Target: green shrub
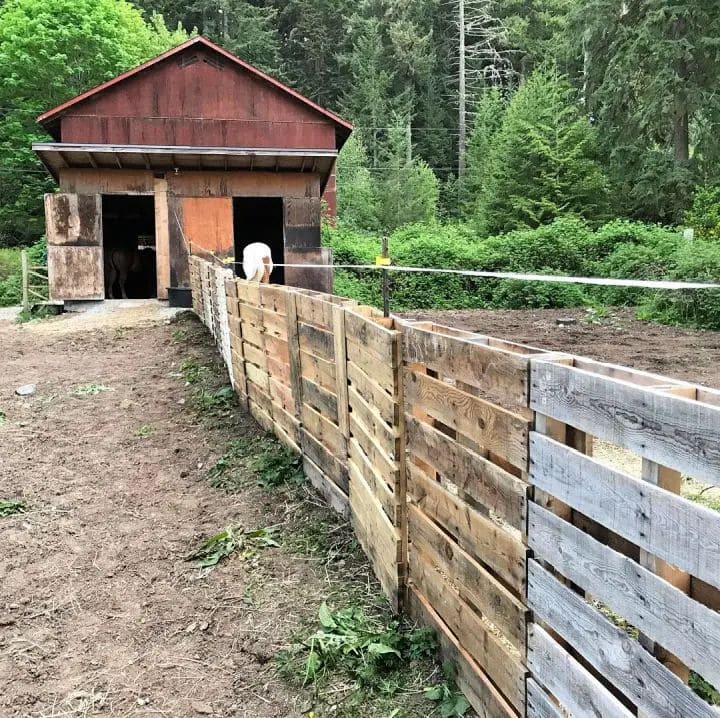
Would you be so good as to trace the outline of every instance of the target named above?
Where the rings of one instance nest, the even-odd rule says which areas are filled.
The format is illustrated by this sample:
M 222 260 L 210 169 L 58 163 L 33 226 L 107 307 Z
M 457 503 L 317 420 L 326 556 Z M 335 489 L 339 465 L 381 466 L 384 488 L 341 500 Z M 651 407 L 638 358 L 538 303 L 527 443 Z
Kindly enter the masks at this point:
M 22 298 L 21 257 L 19 249 L 0 249 L 0 307 L 21 304 Z M 34 266 L 47 266 L 47 243 L 44 237 L 28 248 L 29 263 Z
M 698 188 L 694 194 L 692 207 L 687 213 L 685 219 L 688 224 L 693 227 L 698 238 L 712 240 L 720 240 L 720 184 Z
M 703 328 L 720 330 L 720 290 L 698 290 L 664 291 L 660 290 L 641 306 L 641 317 L 674 324 L 690 324 Z M 714 240 L 695 240 L 681 243 L 672 257 L 672 265 L 667 274 L 667 278 L 682 281 L 696 281 L 714 283 L 720 282 L 720 245 Z
M 15 248 L 0 248 L 0 282 L 5 280 L 10 276 L 19 272 L 21 264 L 20 250 Z
M 550 224 L 531 230 L 518 230 L 501 236 L 479 239 L 468 224 L 412 225 L 397 230 L 389 238 L 390 254 L 395 264 L 422 267 L 654 280 L 670 279 L 714 282 L 720 280 L 720 242 L 698 240 L 689 243 L 678 230 L 617 219 L 595 230 L 578 218 L 559 218 Z M 618 287 L 606 287 L 419 273 L 391 273 L 391 309 L 396 312 L 418 309 L 529 308 L 555 308 L 603 304 L 642 306 L 642 317 L 673 323 L 688 323 L 707 328 L 720 328 L 720 293 L 710 290 L 677 292 Z M 341 228 L 324 230 L 325 243 L 334 248 L 336 263 L 372 263 L 381 246 L 379 238 Z M 337 293 L 377 307 L 381 305 L 381 277 L 378 271 L 337 270 L 335 288 Z

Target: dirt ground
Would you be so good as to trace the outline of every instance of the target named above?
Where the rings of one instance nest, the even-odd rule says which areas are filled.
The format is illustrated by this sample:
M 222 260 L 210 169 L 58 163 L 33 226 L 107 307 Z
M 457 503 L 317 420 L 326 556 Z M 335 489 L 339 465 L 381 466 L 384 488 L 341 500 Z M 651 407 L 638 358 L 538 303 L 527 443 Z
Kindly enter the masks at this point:
M 201 542 L 230 525 L 252 529 L 286 523 L 298 508 L 253 485 L 232 496 L 209 486 L 207 471 L 232 438 L 258 431 L 245 413 L 208 427 L 188 407 L 189 391 L 178 370 L 186 348 L 167 319 L 140 327 L 101 329 L 80 332 L 81 322 L 73 317 L 19 326 L 0 321 L 0 499 L 24 497 L 29 512 L 0 519 L 0 711 L 2 718 L 55 718 L 75 716 L 173 717 L 211 716 L 264 718 L 308 715 L 308 695 L 278 679 L 271 658 L 302 622 L 316 616 L 320 601 L 337 593 L 337 572 L 352 572 L 282 547 L 265 549 L 255 560 L 231 560 L 205 574 L 186 558 Z M 204 362 L 217 360 L 208 340 L 203 346 L 189 348 Z M 15 395 L 16 386 L 37 383 L 36 394 L 23 398 Z M 368 576 L 360 571 L 360 585 L 371 586 Z
M 423 311 L 405 314 L 406 317 L 432 321 L 436 323 L 523 343 L 544 349 L 570 352 L 591 358 L 649 371 L 715 388 L 720 387 L 720 332 L 700 331 L 636 320 L 632 309 L 612 309 L 608 316 L 592 318 L 584 309 L 565 309 L 561 310 L 524 310 Z M 560 326 L 557 319 L 573 318 L 576 323 Z

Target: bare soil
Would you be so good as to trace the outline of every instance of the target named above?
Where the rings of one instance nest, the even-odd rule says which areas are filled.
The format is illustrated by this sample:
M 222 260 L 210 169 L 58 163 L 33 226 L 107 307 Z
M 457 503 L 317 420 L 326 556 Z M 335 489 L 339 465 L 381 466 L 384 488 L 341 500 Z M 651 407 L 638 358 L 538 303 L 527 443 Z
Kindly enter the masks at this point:
M 582 309 L 565 309 L 561 310 L 482 310 L 460 311 L 423 311 L 404 314 L 407 318 L 420 319 L 514 341 L 544 349 L 569 352 L 598 360 L 619 364 L 713 387 L 720 388 L 720 332 L 701 331 L 637 320 L 632 309 L 611 310 L 608 316 L 594 318 Z M 575 324 L 559 325 L 558 321 L 567 318 L 575 319 Z
M 189 390 L 178 370 L 188 351 L 201 363 L 212 364 L 218 358 L 203 328 L 194 320 L 187 325 L 200 342 L 179 343 L 174 325 L 153 323 L 127 329 L 114 320 L 111 329 L 98 329 L 96 323 L 70 318 L 19 326 L 0 321 L 0 499 L 24 497 L 29 512 L 0 520 L 0 717 L 55 718 L 74 716 L 173 717 L 211 716 L 267 718 L 307 715 L 311 703 L 305 690 L 291 688 L 277 676 L 272 656 L 289 642 L 297 626 L 314 618 L 321 600 L 349 592 L 337 579 L 342 575 L 369 591 L 375 590 L 364 565 L 353 568 L 298 554 L 287 546 L 265 549 L 252 560 L 232 559 L 206 574 L 186 558 L 202 542 L 230 525 L 251 529 L 276 525 L 286 528 L 308 519 L 288 498 L 251 485 L 232 495 L 209 487 L 208 470 L 232 439 L 258 432 L 251 418 L 238 410 L 216 422 L 202 420 L 188 407 Z M 13 394 L 18 385 L 37 383 L 37 393 L 24 399 Z

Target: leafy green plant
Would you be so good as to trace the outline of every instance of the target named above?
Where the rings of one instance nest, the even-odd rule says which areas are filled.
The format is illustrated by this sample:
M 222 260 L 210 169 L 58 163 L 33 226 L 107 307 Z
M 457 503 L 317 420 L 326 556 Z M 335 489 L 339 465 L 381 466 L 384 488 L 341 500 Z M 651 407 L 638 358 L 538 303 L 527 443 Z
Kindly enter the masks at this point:
M 0 411 L 0 426 L 7 422 L 7 417 L 5 412 L 1 410 Z
M 226 411 L 237 405 L 237 398 L 231 385 L 225 385 L 217 389 L 208 389 L 201 387 L 194 393 L 192 399 L 194 408 L 201 413 L 214 413 Z
M 186 327 L 179 327 L 174 330 L 172 334 L 173 340 L 179 343 L 186 342 L 190 334 L 190 330 Z
M 252 466 L 257 475 L 259 484 L 267 489 L 289 484 L 300 484 L 304 479 L 301 457 L 289 448 L 275 444 L 264 449 L 255 459 Z
M 207 540 L 192 554 L 188 558 L 188 560 L 195 560 L 200 568 L 208 568 L 216 566 L 222 561 L 237 553 L 244 559 L 254 556 L 259 549 L 279 545 L 273 537 L 273 531 L 266 528 L 257 529 L 249 531 L 239 528 L 227 527 L 226 529 Z
M 134 432 L 136 437 L 141 438 L 147 438 L 151 436 L 155 432 L 155 428 L 149 424 L 142 425 Z
M 686 222 L 693 227 L 698 238 L 716 241 L 720 240 L 720 184 L 699 187 L 694 194 L 692 206 L 686 215 Z
M 225 451 L 208 470 L 208 477 L 210 486 L 230 492 L 236 491 L 244 485 L 249 475 L 253 473 L 248 465 L 253 459 L 253 454 L 257 449 L 259 439 L 252 437 L 231 440 L 227 445 Z
M 4 500 L 0 499 L 0 517 L 5 517 L 26 512 L 27 508 L 24 500 L 19 499 L 15 500 Z
M 318 612 L 319 628 L 293 647 L 290 653 L 280 654 L 285 667 L 292 666 L 304 685 L 316 683 L 336 671 L 343 671 L 361 686 L 376 685 L 383 675 L 397 665 L 402 656 L 403 640 L 397 620 L 384 624 L 370 618 L 357 604 L 332 612 L 324 601 Z
M 714 687 L 701 676 L 693 671 L 691 670 L 688 683 L 691 689 L 701 698 L 712 705 L 720 706 L 720 691 Z
M 77 388 L 74 393 L 75 396 L 83 397 L 84 396 L 93 396 L 106 391 L 110 391 L 110 388 L 102 384 L 96 383 L 88 383 L 90 384 L 83 385 Z
M 185 358 L 181 364 L 180 370 L 185 382 L 189 385 L 199 384 L 203 378 L 207 376 L 208 368 L 202 365 L 194 358 Z
M 399 673 L 411 661 L 423 658 L 434 652 L 436 645 L 432 632 L 425 629 L 412 629 L 395 618 L 388 618 L 386 614 L 372 615 L 356 604 L 332 611 L 324 601 L 319 608 L 317 625 L 306 636 L 301 636 L 291 648 L 278 654 L 277 659 L 282 673 L 302 684 L 318 687 L 339 676 L 349 679 L 360 693 L 390 695 L 396 694 L 403 685 Z

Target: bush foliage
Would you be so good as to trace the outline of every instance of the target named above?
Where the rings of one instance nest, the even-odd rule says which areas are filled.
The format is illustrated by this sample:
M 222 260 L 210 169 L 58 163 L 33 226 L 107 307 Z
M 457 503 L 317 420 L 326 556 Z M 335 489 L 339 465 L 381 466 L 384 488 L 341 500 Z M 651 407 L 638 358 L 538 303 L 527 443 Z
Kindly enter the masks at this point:
M 423 267 L 643 279 L 670 279 L 714 282 L 720 277 L 720 243 L 710 240 L 686 240 L 679 230 L 623 220 L 615 220 L 595 229 L 581 219 L 565 217 L 533 230 L 520 230 L 479 240 L 469 224 L 410 225 L 395 231 L 388 240 L 393 264 Z M 511 309 L 592 306 L 598 303 L 639 306 L 641 317 L 673 323 L 687 323 L 706 328 L 720 329 L 720 290 L 702 290 L 680 292 L 469 277 L 438 274 L 393 273 L 391 287 L 393 312 L 420 309 L 506 308 Z M 380 237 L 340 227 L 324 229 L 324 243 L 332 249 L 337 264 L 369 264 L 380 251 Z M 379 305 L 381 297 L 379 273 L 369 270 L 337 270 L 336 292 L 365 303 Z

